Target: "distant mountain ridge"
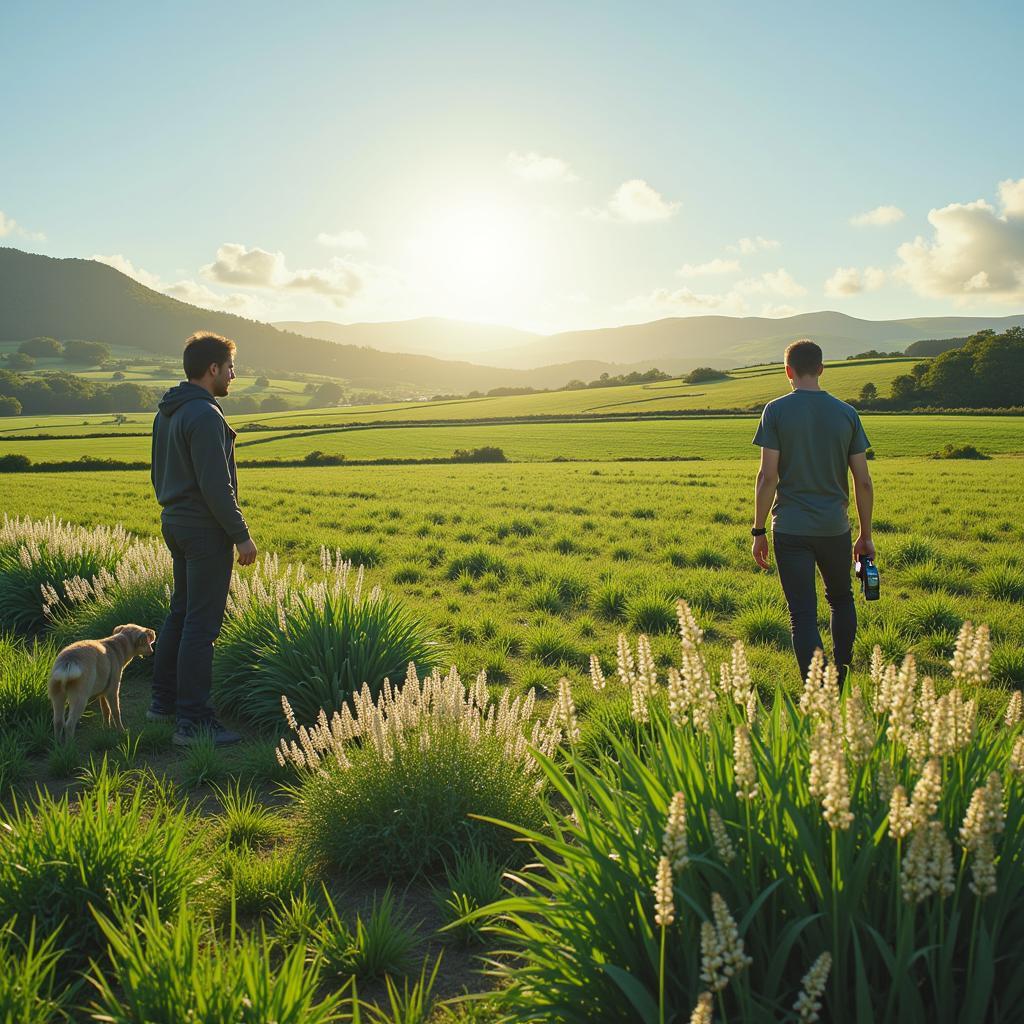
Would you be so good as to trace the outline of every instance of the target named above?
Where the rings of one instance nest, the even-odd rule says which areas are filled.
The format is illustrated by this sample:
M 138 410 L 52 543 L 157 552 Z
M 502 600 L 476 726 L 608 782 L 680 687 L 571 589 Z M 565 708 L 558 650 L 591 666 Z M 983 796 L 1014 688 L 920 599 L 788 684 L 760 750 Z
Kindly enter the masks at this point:
M 99 340 L 177 356 L 186 337 L 197 329 L 208 329 L 236 339 L 243 363 L 267 370 L 292 370 L 338 376 L 367 387 L 407 386 L 425 393 L 459 393 L 503 387 L 561 388 L 567 381 L 654 367 L 676 374 L 704 364 L 721 368 L 780 359 L 785 344 L 804 335 L 820 342 L 828 359 L 840 359 L 868 349 L 899 350 L 916 340 L 961 337 L 987 327 L 999 331 L 1024 322 L 1024 314 L 996 318 L 965 316 L 869 321 L 826 310 L 783 318 L 706 316 L 662 319 L 648 323 L 540 336 L 511 328 L 431 318 L 378 324 L 286 323 L 297 334 L 232 314 L 201 309 L 152 290 L 105 264 L 83 259 L 59 259 L 0 247 L 0 340 L 22 340 L 39 335 Z M 444 358 L 443 346 L 453 341 L 465 349 L 462 359 Z
M 476 348 L 464 348 L 462 354 L 476 363 L 520 369 L 584 359 L 639 368 L 656 366 L 669 372 L 681 372 L 702 364 L 724 368 L 779 358 L 788 342 L 806 336 L 820 343 L 828 359 L 841 359 L 869 349 L 901 350 L 919 339 L 961 337 L 989 327 L 999 332 L 1024 322 L 1024 314 L 996 318 L 975 316 L 927 317 L 879 321 L 864 320 L 830 310 L 779 318 L 708 316 L 666 318 L 641 324 L 568 332 L 544 336 L 502 327 L 425 318 L 394 323 L 361 323 L 346 325 L 323 321 L 278 323 L 278 327 L 337 342 L 382 347 L 402 346 L 406 349 L 438 356 L 438 346 L 444 344 L 445 332 L 457 333 L 460 346 L 470 345 L 475 336 L 479 342 Z M 502 347 L 500 341 L 511 334 L 523 335 L 523 341 Z
M 339 376 L 369 388 L 403 384 L 429 393 L 485 390 L 497 387 L 559 387 L 574 377 L 594 377 L 615 367 L 589 360 L 529 370 L 505 369 L 422 355 L 384 352 L 358 345 L 344 344 L 286 333 L 270 325 L 228 313 L 198 308 L 148 288 L 106 264 L 84 259 L 58 259 L 0 246 L 0 340 L 22 340 L 41 335 L 67 339 L 97 340 L 179 357 L 184 340 L 197 329 L 209 330 L 233 338 L 239 345 L 241 362 L 267 370 L 281 369 Z

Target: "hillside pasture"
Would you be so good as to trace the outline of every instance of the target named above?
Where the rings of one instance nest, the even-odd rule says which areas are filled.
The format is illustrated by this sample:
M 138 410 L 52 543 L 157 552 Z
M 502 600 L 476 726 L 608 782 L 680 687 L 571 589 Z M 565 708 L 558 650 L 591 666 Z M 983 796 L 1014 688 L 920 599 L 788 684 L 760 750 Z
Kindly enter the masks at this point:
M 757 424 L 756 417 L 697 417 L 630 420 L 587 420 L 466 424 L 458 420 L 426 426 L 342 425 L 323 423 L 305 429 L 240 432 L 236 444 L 237 461 L 300 460 L 313 451 L 355 460 L 380 459 L 433 459 L 450 457 L 454 450 L 486 446 L 500 447 L 511 462 L 567 460 L 664 459 L 753 459 L 757 454 L 751 443 Z M 930 455 L 949 443 L 973 445 L 986 454 L 1024 454 L 1024 417 L 961 416 L 864 415 L 863 422 L 876 455 L 881 458 Z M 74 435 L 107 430 L 109 424 L 56 424 L 46 417 L 37 432 L 63 434 L 58 440 L 23 440 L 10 424 L 19 417 L 7 418 L 0 426 L 0 454 L 25 454 L 34 462 L 76 461 L 83 456 L 141 462 L 149 460 L 151 418 L 138 416 L 102 438 Z

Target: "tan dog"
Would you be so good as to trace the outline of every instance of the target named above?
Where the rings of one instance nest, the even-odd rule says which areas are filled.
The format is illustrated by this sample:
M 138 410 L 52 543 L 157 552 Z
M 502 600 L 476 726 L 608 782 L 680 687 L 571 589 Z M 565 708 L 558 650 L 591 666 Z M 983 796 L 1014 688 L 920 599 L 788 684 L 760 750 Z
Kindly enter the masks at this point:
M 49 679 L 48 690 L 53 708 L 54 735 L 57 741 L 73 739 L 77 725 L 91 697 L 98 697 L 106 724 L 113 724 L 123 732 L 119 702 L 119 689 L 123 670 L 134 657 L 153 653 L 155 631 L 133 624 L 117 626 L 112 635 L 100 640 L 83 640 L 68 645 L 58 654 Z M 65 703 L 69 705 L 66 718 Z

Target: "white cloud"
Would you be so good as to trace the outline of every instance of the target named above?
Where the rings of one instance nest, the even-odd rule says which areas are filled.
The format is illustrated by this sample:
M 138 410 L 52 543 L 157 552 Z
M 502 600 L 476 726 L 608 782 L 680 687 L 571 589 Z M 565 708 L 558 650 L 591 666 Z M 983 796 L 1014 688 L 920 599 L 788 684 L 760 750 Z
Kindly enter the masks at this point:
M 46 237 L 44 233 L 31 231 L 21 226 L 15 219 L 8 216 L 0 209 L 0 237 L 16 234 L 24 238 L 36 241 L 43 241 Z
M 645 223 L 665 220 L 673 216 L 682 207 L 680 202 L 667 200 L 646 182 L 640 179 L 631 179 L 618 187 L 604 208 L 589 208 L 583 211 L 584 215 L 597 219 L 626 223 Z
M 194 280 L 182 279 L 161 289 L 164 293 L 171 297 L 198 307 L 214 310 L 219 310 L 252 316 L 259 310 L 258 303 L 250 296 L 239 293 L 221 294 Z
M 759 235 L 757 236 L 740 238 L 734 245 L 727 246 L 727 251 L 739 253 L 743 255 L 749 255 L 761 251 L 775 249 L 779 248 L 781 243 L 778 240 L 768 239 Z
M 534 151 L 523 153 L 512 151 L 507 155 L 507 163 L 511 171 L 519 177 L 529 181 L 538 182 L 559 181 L 569 183 L 579 180 L 567 163 L 558 157 L 542 155 Z
M 796 315 L 799 311 L 797 308 L 786 304 L 767 304 L 760 310 L 760 316 L 768 318 L 784 318 Z
M 740 271 L 740 264 L 738 260 L 730 259 L 715 258 L 704 263 L 698 264 L 686 263 L 677 271 L 678 275 L 685 277 L 726 274 Z
M 339 248 L 348 250 L 363 249 L 367 247 L 368 242 L 364 233 L 358 230 L 342 230 L 336 233 L 320 232 L 315 239 L 318 243 L 327 247 Z
M 129 259 L 121 254 L 104 255 L 100 254 L 94 254 L 90 258 L 95 261 L 108 265 L 149 288 L 156 290 L 162 290 L 164 284 L 158 275 L 149 272 L 141 268 L 135 267 Z
M 761 276 L 760 282 L 766 290 L 787 297 L 793 297 L 806 294 L 807 289 L 796 281 L 785 269 L 780 268 L 775 271 L 766 273 Z
M 886 276 L 884 269 L 873 267 L 867 267 L 863 271 L 855 267 L 839 267 L 825 283 L 824 290 L 826 295 L 837 297 L 848 296 L 876 290 L 884 284 Z
M 895 223 L 904 219 L 905 215 L 904 211 L 895 205 L 881 205 L 871 210 L 854 216 L 850 218 L 850 223 L 855 226 L 883 226 Z
M 122 254 L 105 255 L 95 254 L 91 259 L 110 266 L 147 287 L 184 302 L 203 308 L 253 315 L 257 310 L 256 305 L 250 296 L 237 293 L 224 295 L 192 280 L 184 279 L 170 284 L 162 280 L 160 276 L 135 265 Z
M 1001 213 L 982 198 L 968 203 L 954 203 L 929 212 L 928 219 L 933 229 L 931 240 L 920 236 L 899 246 L 896 252 L 902 264 L 895 274 L 921 295 L 953 298 L 962 305 L 978 298 L 1016 304 L 1024 301 L 1024 183 L 1023 179 L 1002 181 L 999 186 Z
M 290 270 L 283 253 L 266 251 L 256 247 L 250 249 L 240 243 L 225 243 L 218 248 L 214 262 L 203 266 L 200 273 L 208 280 L 281 293 L 292 292 L 305 292 L 328 298 L 338 307 L 345 307 L 354 299 L 361 296 L 372 283 L 394 288 L 395 276 L 393 271 L 339 256 L 333 257 L 325 267 Z
M 659 288 L 645 295 L 633 297 L 619 308 L 635 312 L 658 315 L 680 315 L 711 312 L 736 316 L 759 314 L 763 316 L 788 316 L 795 312 L 792 306 L 776 304 L 768 301 L 772 296 L 793 297 L 807 293 L 807 289 L 800 285 L 784 268 L 738 281 L 728 291 L 721 293 L 699 293 L 688 287 L 674 289 Z

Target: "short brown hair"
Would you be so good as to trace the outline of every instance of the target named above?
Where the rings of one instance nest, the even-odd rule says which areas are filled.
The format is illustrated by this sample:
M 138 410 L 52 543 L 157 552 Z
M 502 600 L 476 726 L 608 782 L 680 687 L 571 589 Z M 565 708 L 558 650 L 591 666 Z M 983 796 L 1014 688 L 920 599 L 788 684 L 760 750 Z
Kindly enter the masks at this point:
M 235 342 L 225 337 L 210 332 L 198 331 L 186 340 L 183 356 L 183 366 L 187 379 L 192 380 L 201 378 L 211 364 L 216 363 L 221 366 L 235 355 L 236 349 Z
M 785 349 L 785 364 L 791 368 L 796 376 L 801 377 L 812 376 L 823 364 L 823 354 L 821 349 L 815 342 L 805 338 L 793 342 Z

